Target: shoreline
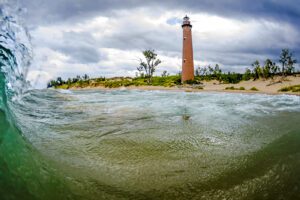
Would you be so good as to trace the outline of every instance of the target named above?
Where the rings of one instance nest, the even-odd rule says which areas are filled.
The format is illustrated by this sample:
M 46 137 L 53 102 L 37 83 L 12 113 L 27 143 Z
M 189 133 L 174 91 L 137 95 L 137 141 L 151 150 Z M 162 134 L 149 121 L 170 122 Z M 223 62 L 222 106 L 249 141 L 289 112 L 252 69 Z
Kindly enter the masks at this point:
M 152 91 L 165 91 L 176 92 L 197 93 L 222 93 L 243 94 L 255 94 L 276 95 L 289 95 L 300 96 L 300 92 L 271 92 L 261 91 L 241 90 L 224 90 L 226 89 L 220 90 L 200 89 L 191 88 L 187 87 L 180 87 L 182 88 L 177 87 L 173 87 L 153 86 L 132 86 L 126 87 L 110 88 L 100 86 L 96 87 L 92 87 L 78 88 L 73 88 L 67 89 L 72 91 L 85 90 L 96 90 L 109 91 L 130 90 Z
M 92 87 L 94 86 L 80 87 L 70 87 L 69 90 L 111 90 L 109 91 L 116 90 L 136 90 L 155 91 L 159 90 L 160 91 L 188 92 L 220 92 L 229 93 L 252 94 L 256 94 L 279 95 L 293 95 L 300 96 L 300 92 L 295 92 L 289 91 L 279 92 L 280 88 L 296 85 L 300 85 L 300 76 L 290 76 L 283 79 L 279 77 L 269 80 L 256 80 L 242 81 L 236 84 L 222 84 L 215 80 L 207 81 L 203 81 L 201 85 L 192 86 L 190 85 L 185 85 L 169 87 L 159 86 L 130 86 L 126 87 L 124 86 L 113 88 L 106 87 L 102 86 L 98 86 Z M 232 87 L 235 88 L 234 90 L 230 89 L 224 89 Z M 250 90 L 254 88 L 258 91 Z M 240 90 L 239 88 L 243 88 L 245 90 Z M 198 88 L 201 87 L 202 89 Z

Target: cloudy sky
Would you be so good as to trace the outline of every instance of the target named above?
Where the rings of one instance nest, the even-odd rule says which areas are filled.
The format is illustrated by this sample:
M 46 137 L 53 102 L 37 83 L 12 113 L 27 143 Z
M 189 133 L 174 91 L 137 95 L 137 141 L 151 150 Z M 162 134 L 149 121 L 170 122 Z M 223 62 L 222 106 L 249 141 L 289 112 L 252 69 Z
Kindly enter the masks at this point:
M 296 58 L 300 61 L 300 5 L 298 0 L 223 0 L 216 1 L 208 0 L 153 0 L 149 1 L 137 0 L 23 0 L 18 2 L 22 8 L 26 8 L 25 21 L 31 35 L 34 52 L 34 61 L 27 76 L 38 87 L 44 86 L 48 80 L 60 76 L 64 78 L 87 74 L 92 77 L 103 76 L 109 77 L 114 76 L 134 76 L 138 65 L 138 59 L 142 56 L 141 51 L 147 49 L 155 49 L 163 62 L 156 73 L 159 74 L 165 69 L 172 74 L 179 73 L 181 66 L 182 34 L 181 21 L 186 14 L 190 16 L 193 27 L 193 41 L 195 61 L 195 67 L 218 63 L 223 70 L 242 71 L 257 59 L 262 62 L 268 57 L 276 61 L 282 48 L 289 48 L 293 51 Z

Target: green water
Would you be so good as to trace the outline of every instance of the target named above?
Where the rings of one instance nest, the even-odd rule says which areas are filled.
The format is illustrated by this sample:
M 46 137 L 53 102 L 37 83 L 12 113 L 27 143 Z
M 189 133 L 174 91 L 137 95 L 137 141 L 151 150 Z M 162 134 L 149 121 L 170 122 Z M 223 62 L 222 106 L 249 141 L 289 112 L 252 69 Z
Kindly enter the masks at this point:
M 300 199 L 300 173 L 300 99 L 296 96 L 281 96 L 199 93 L 154 92 L 146 91 L 73 91 L 34 90 L 28 92 L 20 99 L 10 103 L 12 116 L 7 120 L 2 111 L 1 118 L 1 156 L 0 191 L 1 199 L 156 199 Z M 8 121 L 13 121 L 12 125 Z

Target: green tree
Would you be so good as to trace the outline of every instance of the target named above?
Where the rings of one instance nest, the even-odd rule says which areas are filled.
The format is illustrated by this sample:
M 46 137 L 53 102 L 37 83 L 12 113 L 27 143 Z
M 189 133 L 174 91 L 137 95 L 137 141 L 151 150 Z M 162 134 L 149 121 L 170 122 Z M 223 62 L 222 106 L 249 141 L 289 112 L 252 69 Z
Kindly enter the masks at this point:
M 87 81 L 89 78 L 90 77 L 86 74 L 84 74 L 83 78 L 82 76 L 83 80 Z
M 145 72 L 145 75 L 147 79 L 147 83 L 150 84 L 152 81 L 153 73 L 155 72 L 156 68 L 161 62 L 161 60 L 157 58 L 157 55 L 154 50 L 146 50 L 142 52 L 144 56 L 145 60 L 144 62 L 143 59 L 140 59 L 140 66 L 136 69 L 140 72 Z
M 196 77 L 200 77 L 201 75 L 201 68 L 202 67 L 198 66 L 195 71 L 195 75 Z
M 222 71 L 219 66 L 220 65 L 216 64 L 213 72 L 214 77 L 218 80 L 220 80 L 222 72 Z
M 81 78 L 78 74 L 76 77 L 71 80 L 73 81 L 71 82 L 76 83 L 81 80 Z
M 57 77 L 56 83 L 58 84 L 56 85 L 62 85 L 64 81 L 63 81 L 61 77 Z
M 250 80 L 252 76 L 251 70 L 247 68 L 244 74 L 243 75 L 242 79 L 246 81 Z
M 267 78 L 271 77 L 271 70 L 273 63 L 270 59 L 266 59 L 264 67 L 262 68 L 263 76 L 264 78 L 269 79 Z
M 206 75 L 212 75 L 214 72 L 213 66 L 212 68 L 209 64 L 208 66 L 208 74 Z
M 274 63 L 273 64 L 271 67 L 271 72 L 272 76 L 273 76 L 280 72 L 280 70 L 278 66 Z
M 164 70 L 161 76 L 163 77 L 167 77 L 169 75 L 166 70 Z
M 269 77 L 273 78 L 274 75 L 278 73 L 279 69 L 280 68 L 276 65 L 275 61 L 274 63 L 271 59 L 266 59 L 264 68 L 263 69 L 264 77 L 267 78 L 271 78 Z
M 222 69 L 221 71 L 219 64 L 216 64 L 215 66 L 214 73 L 222 73 Z
M 66 84 L 70 86 L 72 82 L 72 79 L 70 78 L 68 78 L 66 82 Z
M 293 58 L 293 56 L 291 52 L 290 55 L 288 59 L 287 66 L 286 70 L 287 74 L 291 74 L 295 72 L 295 69 L 294 64 L 298 63 L 297 62 L 297 60 Z
M 252 64 L 253 68 L 254 80 L 259 79 L 260 78 L 262 74 L 262 70 L 260 64 L 258 60 L 257 60 Z
M 202 68 L 201 73 L 203 76 L 208 75 L 208 71 L 209 71 L 207 67 L 206 66 Z
M 47 88 L 59 86 L 58 85 L 57 83 L 56 80 L 50 80 L 47 85 Z
M 294 64 L 298 63 L 296 62 L 298 61 L 294 59 L 293 56 L 292 51 L 291 53 L 289 49 L 282 49 L 282 51 L 281 53 L 279 62 L 282 64 L 282 74 L 283 76 L 287 74 L 291 74 L 294 73 L 295 67 L 294 69 Z

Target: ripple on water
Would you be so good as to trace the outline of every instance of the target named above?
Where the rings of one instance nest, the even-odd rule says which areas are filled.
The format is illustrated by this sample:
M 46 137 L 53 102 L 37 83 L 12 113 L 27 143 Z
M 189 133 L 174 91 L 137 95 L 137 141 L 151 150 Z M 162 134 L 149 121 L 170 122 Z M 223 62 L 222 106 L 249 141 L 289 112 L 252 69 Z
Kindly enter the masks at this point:
M 213 93 L 186 93 L 147 91 L 134 91 L 120 90 L 118 91 L 105 91 L 41 92 L 35 91 L 22 102 L 22 107 L 17 114 L 21 128 L 26 136 L 39 151 L 62 165 L 69 171 L 76 170 L 78 179 L 92 179 L 100 184 L 116 188 L 122 191 L 135 191 L 149 197 L 161 197 L 165 195 L 169 198 L 178 195 L 178 197 L 191 197 L 216 199 L 223 198 L 255 197 L 255 191 L 262 187 L 266 191 L 271 191 L 272 186 L 279 188 L 281 183 L 286 184 L 287 180 L 281 177 L 273 184 L 271 180 L 279 174 L 293 181 L 292 176 L 279 171 L 278 164 L 290 165 L 295 170 L 298 163 L 290 160 L 277 162 L 274 152 L 269 150 L 270 146 L 280 144 L 285 140 L 281 138 L 300 130 L 299 124 L 300 104 L 299 97 L 284 95 L 279 96 Z M 291 151 L 289 145 L 284 145 L 279 153 L 284 158 L 287 152 Z M 26 109 L 34 105 L 38 108 L 39 112 L 33 112 L 29 116 Z M 41 123 L 40 113 L 43 113 L 43 121 L 48 123 Z M 264 165 L 261 160 L 269 160 Z

